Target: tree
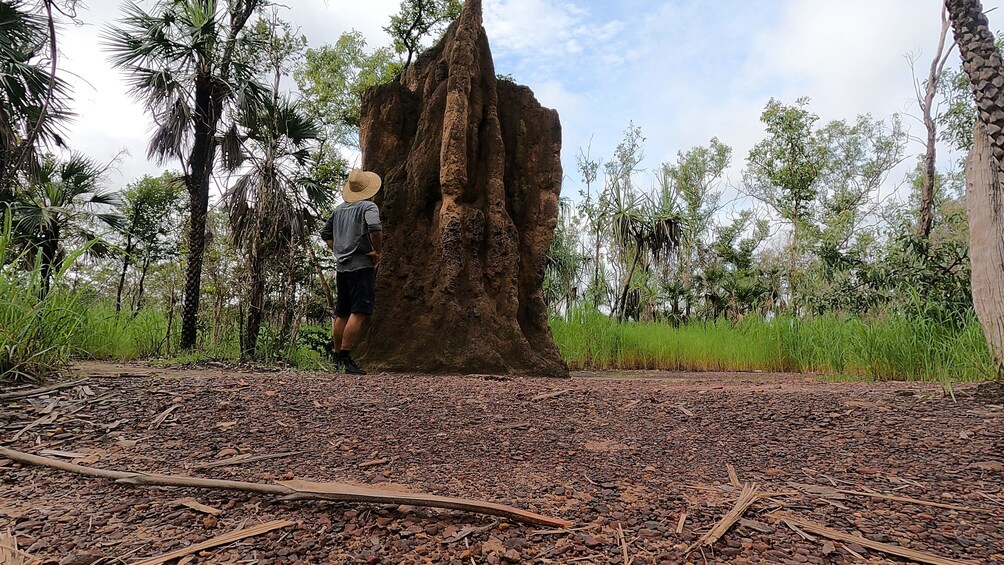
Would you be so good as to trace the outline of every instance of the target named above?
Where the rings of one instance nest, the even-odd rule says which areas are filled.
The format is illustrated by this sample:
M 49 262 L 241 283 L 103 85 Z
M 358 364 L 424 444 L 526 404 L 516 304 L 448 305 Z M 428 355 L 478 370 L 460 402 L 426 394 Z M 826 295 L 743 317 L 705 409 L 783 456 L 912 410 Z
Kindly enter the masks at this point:
M 947 13 L 942 11 L 942 25 L 938 44 L 923 91 L 919 82 L 915 80 L 916 99 L 921 110 L 923 121 L 926 131 L 924 164 L 920 197 L 919 215 L 916 230 L 919 237 L 927 239 L 930 235 L 933 226 L 936 171 L 937 118 L 934 114 L 934 98 L 939 89 L 940 83 L 947 60 L 955 45 L 944 48 L 949 26 Z
M 280 83 L 301 50 L 304 43 L 292 33 L 291 27 L 273 12 L 269 20 L 259 22 L 253 32 L 262 48 L 243 54 L 252 66 L 264 69 L 271 81 L 270 96 L 264 105 L 239 112 L 238 123 L 242 131 L 240 150 L 227 152 L 228 164 L 235 170 L 243 170 L 237 180 L 223 195 L 235 246 L 244 253 L 248 277 L 247 296 L 247 317 L 241 341 L 241 356 L 254 359 L 263 318 L 266 284 L 272 258 L 291 257 L 293 247 L 304 242 L 316 216 L 316 206 L 327 202 L 329 193 L 304 175 L 310 159 L 309 146 L 319 137 L 320 129 L 299 105 L 281 95 Z
M 21 0 L 1 0 L 0 5 L 0 105 L 0 204 L 13 201 L 17 174 L 37 166 L 36 144 L 64 145 L 60 129 L 70 115 L 68 107 L 70 90 L 68 84 L 56 75 L 57 49 L 53 10 L 60 10 L 60 6 L 48 0 L 39 4 L 45 14 L 37 14 L 37 8 Z M 71 1 L 63 7 L 71 14 L 74 6 Z
M 303 97 L 305 108 L 325 126 L 327 140 L 356 149 L 359 143 L 360 110 L 363 92 L 369 87 L 388 82 L 399 72 L 400 66 L 394 62 L 394 53 L 388 48 L 381 48 L 367 54 L 365 39 L 360 32 L 354 30 L 341 34 L 335 44 L 307 50 L 305 58 L 295 71 L 294 78 Z
M 978 121 L 974 130 L 974 145 L 966 164 L 970 234 L 970 258 L 972 270 L 972 290 L 974 307 L 1001 375 L 1004 375 L 1004 205 L 1004 187 L 1001 183 L 1004 178 L 1004 102 L 999 93 L 1004 84 L 1004 62 L 996 45 L 979 0 L 946 0 L 946 6 L 962 59 L 963 68 L 969 79 L 976 103 Z
M 124 4 L 120 27 L 110 27 L 104 34 L 113 65 L 126 73 L 134 96 L 144 101 L 156 126 L 149 147 L 149 156 L 163 162 L 169 159 L 180 159 L 189 196 L 188 260 L 182 316 L 181 348 L 195 348 L 210 183 L 219 146 L 234 145 L 230 132 L 219 141 L 218 130 L 225 113 L 237 108 L 248 111 L 261 103 L 264 91 L 255 79 L 255 70 L 233 57 L 238 46 L 245 39 L 244 28 L 264 0 L 174 0 L 155 4 L 153 12 L 147 12 L 131 1 Z
M 814 125 L 819 117 L 807 111 L 808 98 L 797 99 L 795 105 L 787 106 L 773 99 L 769 101 L 760 119 L 765 124 L 767 136 L 750 150 L 743 182 L 748 193 L 771 208 L 781 219 L 791 224 L 791 243 L 789 249 L 788 282 L 791 299 L 797 295 L 796 270 L 801 231 L 812 216 L 812 204 L 818 196 L 818 182 L 826 165 L 826 150 L 814 131 Z
M 139 282 L 134 302 L 136 311 L 142 306 L 143 285 L 150 266 L 168 252 L 165 240 L 179 227 L 174 220 L 181 208 L 180 202 L 183 183 L 177 174 L 165 173 L 158 177 L 145 176 L 128 187 L 123 194 L 123 229 L 125 240 L 122 246 L 122 263 L 116 295 L 116 312 L 122 311 L 123 292 L 130 267 L 137 263 L 141 265 Z
M 109 249 L 94 228 L 99 226 L 118 227 L 122 221 L 117 209 L 122 204 L 119 195 L 100 186 L 104 169 L 91 160 L 79 154 L 74 154 L 64 161 L 50 155 L 43 158 L 39 166 L 35 180 L 20 195 L 14 206 L 15 231 L 23 238 L 23 242 L 36 253 L 40 260 L 43 295 L 48 292 L 52 273 L 59 270 L 65 242 L 71 240 L 90 244 L 91 253 L 106 254 Z
M 391 23 L 383 29 L 393 38 L 395 51 L 400 55 L 405 55 L 404 69 L 410 65 L 413 57 L 417 54 L 422 47 L 423 40 L 427 37 L 438 37 L 444 32 L 449 23 L 459 16 L 462 5 L 462 0 L 402 0 L 399 13 L 391 17 Z
M 722 191 L 719 186 L 723 175 L 731 160 L 732 149 L 717 138 L 712 138 L 707 147 L 699 146 L 678 154 L 676 164 L 663 163 L 658 179 L 664 200 L 670 198 L 676 202 L 680 217 L 680 249 L 677 255 L 677 283 L 672 287 L 674 315 L 679 315 L 679 297 L 685 296 L 688 316 L 693 298 L 692 279 L 697 269 L 702 266 L 702 250 L 705 238 L 709 235 L 713 217 L 721 208 Z

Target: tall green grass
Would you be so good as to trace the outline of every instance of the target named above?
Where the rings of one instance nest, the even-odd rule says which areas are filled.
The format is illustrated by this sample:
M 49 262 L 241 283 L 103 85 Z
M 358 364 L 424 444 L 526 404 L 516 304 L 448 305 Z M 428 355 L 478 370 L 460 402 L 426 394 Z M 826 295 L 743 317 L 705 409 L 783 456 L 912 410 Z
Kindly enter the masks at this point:
M 43 292 L 40 257 L 36 256 L 34 262 L 28 251 L 15 252 L 11 215 L 8 211 L 4 218 L 3 228 L 0 232 L 0 384 L 23 380 L 40 380 L 60 370 L 73 354 L 72 338 L 80 331 L 80 318 L 76 308 L 77 295 L 61 288 L 60 283 L 68 269 L 79 255 L 79 251 L 64 260 L 61 269 L 55 272 L 48 292 Z
M 955 324 L 920 316 L 892 316 L 867 320 L 829 316 L 806 319 L 779 318 L 768 320 L 750 317 L 737 324 L 723 320 L 707 323 L 691 323 L 677 327 L 659 323 L 617 323 L 599 312 L 576 311 L 567 319 L 552 319 L 551 326 L 555 342 L 569 366 L 574 369 L 648 369 L 702 371 L 747 371 L 802 372 L 880 380 L 975 381 L 990 379 L 996 374 L 979 322 L 973 316 Z

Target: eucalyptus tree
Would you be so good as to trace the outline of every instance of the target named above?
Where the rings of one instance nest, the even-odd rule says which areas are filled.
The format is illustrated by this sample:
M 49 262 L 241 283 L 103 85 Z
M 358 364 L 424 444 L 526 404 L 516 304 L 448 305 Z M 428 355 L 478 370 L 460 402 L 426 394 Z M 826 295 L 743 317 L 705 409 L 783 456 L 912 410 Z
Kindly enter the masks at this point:
M 256 81 L 256 69 L 234 57 L 240 44 L 247 41 L 246 27 L 265 0 L 170 0 L 154 4 L 149 12 L 133 1 L 125 2 L 119 23 L 105 30 L 104 40 L 110 52 L 113 65 L 125 73 L 134 96 L 143 101 L 155 125 L 147 154 L 161 162 L 176 159 L 180 161 L 189 198 L 188 251 L 181 333 L 181 348 L 195 348 L 210 185 L 219 147 L 221 121 L 236 110 L 246 113 L 261 105 L 264 90 Z
M 365 38 L 359 31 L 353 30 L 342 34 L 335 43 L 307 50 L 304 58 L 297 66 L 293 76 L 302 95 L 305 107 L 324 127 L 327 141 L 357 149 L 362 100 L 362 96 L 367 88 L 393 80 L 400 70 L 392 50 L 385 47 L 367 51 Z
M 403 0 L 400 5 L 399 12 L 391 17 L 391 23 L 383 29 L 392 37 L 396 53 L 405 57 L 404 68 L 411 64 L 413 57 L 419 53 L 425 39 L 430 37 L 434 40 L 443 33 L 451 22 L 459 16 L 463 4 L 462 0 Z
M 798 98 L 794 105 L 786 105 L 774 99 L 769 100 L 761 117 L 766 129 L 766 137 L 754 145 L 747 156 L 747 167 L 744 173 L 743 184 L 747 193 L 763 203 L 791 226 L 791 243 L 789 247 L 788 276 L 789 293 L 793 299 L 798 295 L 797 264 L 803 232 L 813 213 L 813 204 L 818 196 L 820 179 L 826 166 L 826 149 L 814 129 L 819 117 L 807 110 L 808 98 Z
M 172 252 L 173 242 L 170 238 L 180 226 L 180 218 L 183 183 L 177 174 L 165 173 L 158 177 L 145 176 L 126 188 L 123 194 L 122 214 L 124 219 L 122 228 L 124 239 L 121 245 L 122 261 L 116 295 L 116 312 L 122 311 L 123 295 L 129 270 L 137 263 L 141 268 L 133 303 L 136 311 L 141 307 L 146 276 L 152 264 Z

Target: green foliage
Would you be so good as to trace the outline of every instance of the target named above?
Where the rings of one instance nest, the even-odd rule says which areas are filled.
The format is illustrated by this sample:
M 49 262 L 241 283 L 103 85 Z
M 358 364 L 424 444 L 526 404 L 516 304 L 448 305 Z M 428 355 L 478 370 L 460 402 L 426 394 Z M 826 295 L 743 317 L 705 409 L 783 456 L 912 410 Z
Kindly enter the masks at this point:
M 460 15 L 463 0 L 403 0 L 400 5 L 400 11 L 391 17 L 391 23 L 383 29 L 392 37 L 396 54 L 405 56 L 404 67 L 410 66 L 414 55 L 419 53 L 426 38 L 438 39 L 452 21 Z
M 400 72 L 400 66 L 394 60 L 394 54 L 390 49 L 382 48 L 367 53 L 365 40 L 360 32 L 353 30 L 341 35 L 335 44 L 307 50 L 305 60 L 296 70 L 294 76 L 308 112 L 325 126 L 327 140 L 350 147 L 358 147 L 358 132 L 363 94 L 367 88 L 390 81 Z
M 62 130 L 71 113 L 69 109 L 70 87 L 66 81 L 52 74 L 50 54 L 55 47 L 55 37 L 50 37 L 47 18 L 40 14 L 41 6 L 21 0 L 1 0 L 0 5 L 0 205 L 10 202 L 16 182 L 31 176 L 37 160 L 36 150 L 38 144 L 63 145 Z

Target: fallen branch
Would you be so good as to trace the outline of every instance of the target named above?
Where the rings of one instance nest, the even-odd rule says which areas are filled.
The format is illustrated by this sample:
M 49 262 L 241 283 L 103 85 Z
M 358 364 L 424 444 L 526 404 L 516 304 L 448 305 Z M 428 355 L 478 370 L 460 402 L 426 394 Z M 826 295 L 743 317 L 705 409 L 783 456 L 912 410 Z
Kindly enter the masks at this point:
M 572 522 L 494 503 L 418 493 L 403 493 L 340 483 L 319 483 L 307 481 L 285 481 L 271 484 L 119 471 L 93 468 L 21 452 L 0 446 L 0 455 L 19 463 L 43 466 L 89 476 L 112 479 L 121 484 L 189 487 L 243 491 L 282 496 L 286 500 L 326 500 L 435 507 L 503 517 L 524 523 L 562 528 L 572 527 Z
M 253 456 L 249 455 L 238 455 L 221 461 L 197 464 L 192 467 L 194 469 L 207 469 L 240 464 L 270 459 L 287 457 L 304 453 L 306 451 L 294 451 L 292 452 L 286 452 Z
M 79 380 L 66 382 L 22 391 L 0 394 L 0 401 L 23 398 L 41 395 L 53 391 L 78 386 L 89 381 L 85 378 Z
M 976 513 L 993 513 L 992 511 L 978 508 L 967 507 L 912 498 L 878 493 L 838 489 L 837 492 L 850 495 L 876 498 L 920 505 L 960 511 Z
M 133 563 L 132 565 L 160 565 L 174 559 L 197 553 L 203 550 L 224 545 L 247 538 L 263 534 L 278 529 L 296 525 L 296 522 L 288 520 L 277 520 L 249 528 L 239 530 L 196 544 L 172 552 Z
M 974 561 L 963 561 L 943 557 L 933 554 L 871 540 L 864 537 L 836 530 L 787 513 L 775 512 L 767 515 L 773 519 L 782 521 L 789 525 L 794 525 L 809 532 L 837 541 L 855 543 L 859 546 L 931 565 L 975 565 Z
M 711 546 L 737 522 L 751 505 L 763 496 L 758 494 L 759 488 L 754 484 L 746 484 L 732 509 L 709 531 L 685 550 L 683 554 L 689 554 L 696 546 Z

